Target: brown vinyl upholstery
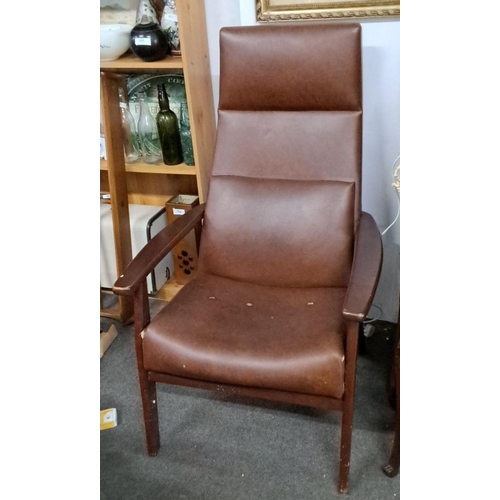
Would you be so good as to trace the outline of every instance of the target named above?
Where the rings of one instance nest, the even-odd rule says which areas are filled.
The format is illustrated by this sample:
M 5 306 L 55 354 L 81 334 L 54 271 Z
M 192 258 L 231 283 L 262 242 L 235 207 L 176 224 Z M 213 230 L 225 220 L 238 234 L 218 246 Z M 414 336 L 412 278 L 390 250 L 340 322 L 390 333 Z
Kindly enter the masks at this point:
M 201 275 L 186 286 L 156 318 L 146 329 L 144 337 L 144 366 L 148 370 L 201 380 L 342 398 L 343 392 L 344 369 L 343 326 L 341 319 L 341 309 L 345 293 L 343 289 L 312 288 L 290 288 L 255 285 L 207 274 Z M 197 304 L 194 312 L 191 304 Z
M 378 280 L 381 258 L 380 238 L 372 217 L 361 212 L 361 27 L 357 24 L 323 23 L 296 25 L 286 24 L 225 28 L 220 33 L 221 62 L 219 111 L 215 153 L 207 203 L 181 222 L 150 242 L 115 284 L 115 293 L 135 293 L 137 348 L 149 453 L 154 456 L 158 448 L 156 417 L 154 380 L 201 387 L 226 388 L 259 397 L 343 410 L 342 440 L 339 490 L 346 492 L 358 324 L 366 317 Z M 203 219 L 197 275 L 149 322 L 149 313 L 143 311 L 145 271 L 173 246 L 173 236 L 178 227 L 185 233 Z
M 279 287 L 347 287 L 352 261 L 354 222 L 352 217 L 354 202 L 354 187 L 352 183 L 270 179 L 230 176 L 213 176 L 211 180 L 211 194 L 205 213 L 205 219 L 200 252 L 200 270 L 206 273 L 256 284 Z

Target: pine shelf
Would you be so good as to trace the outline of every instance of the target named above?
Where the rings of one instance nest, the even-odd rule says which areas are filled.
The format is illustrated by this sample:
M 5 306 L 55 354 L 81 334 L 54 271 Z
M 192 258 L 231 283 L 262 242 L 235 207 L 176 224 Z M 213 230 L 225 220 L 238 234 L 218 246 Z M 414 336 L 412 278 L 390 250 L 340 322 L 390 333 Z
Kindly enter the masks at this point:
M 183 59 L 180 57 L 167 56 L 162 60 L 150 62 L 144 62 L 129 51 L 118 59 L 111 61 L 100 61 L 100 68 L 105 71 L 112 70 L 118 73 L 156 72 L 158 71 L 163 72 L 168 69 L 177 70 L 183 70 Z
M 168 165 L 161 163 L 153 165 L 142 162 L 138 162 L 133 164 L 126 164 L 125 167 L 126 172 L 146 174 L 160 174 L 183 175 L 196 175 L 196 170 L 194 166 L 189 166 L 182 163 L 178 165 Z M 108 162 L 101 158 L 100 165 L 100 170 L 108 171 Z

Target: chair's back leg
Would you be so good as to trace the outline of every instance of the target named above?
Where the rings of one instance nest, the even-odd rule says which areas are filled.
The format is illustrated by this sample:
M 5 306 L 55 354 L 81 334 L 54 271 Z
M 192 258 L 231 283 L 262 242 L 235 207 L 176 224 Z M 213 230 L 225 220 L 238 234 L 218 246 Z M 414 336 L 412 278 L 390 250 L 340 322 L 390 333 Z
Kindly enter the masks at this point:
M 353 414 L 356 364 L 359 334 L 359 323 L 349 322 L 346 339 L 345 382 L 341 429 L 340 460 L 339 480 L 338 487 L 340 493 L 347 493 L 349 476 L 351 445 Z
M 146 282 L 144 281 L 134 296 L 134 327 L 135 345 L 138 373 L 142 403 L 148 455 L 152 456 L 156 456 L 160 446 L 158 417 L 156 387 L 156 383 L 149 380 L 147 372 L 144 368 L 143 359 L 142 338 L 141 334 L 144 328 L 150 321 L 149 307 Z

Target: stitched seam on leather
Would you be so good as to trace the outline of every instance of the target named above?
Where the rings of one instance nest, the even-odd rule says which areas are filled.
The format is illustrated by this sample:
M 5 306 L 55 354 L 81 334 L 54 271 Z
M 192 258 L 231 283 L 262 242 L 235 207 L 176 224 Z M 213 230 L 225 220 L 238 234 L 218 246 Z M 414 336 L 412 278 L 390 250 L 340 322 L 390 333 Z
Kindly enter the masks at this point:
M 265 177 L 246 175 L 224 174 L 211 174 L 209 178 L 221 178 L 225 177 L 230 178 L 253 179 L 257 179 L 261 181 L 278 181 L 289 182 L 287 181 L 296 182 L 321 183 L 321 184 L 326 183 L 353 184 L 357 184 L 355 179 L 349 179 L 343 180 L 337 179 L 333 180 L 313 179 L 299 179 L 283 178 Z

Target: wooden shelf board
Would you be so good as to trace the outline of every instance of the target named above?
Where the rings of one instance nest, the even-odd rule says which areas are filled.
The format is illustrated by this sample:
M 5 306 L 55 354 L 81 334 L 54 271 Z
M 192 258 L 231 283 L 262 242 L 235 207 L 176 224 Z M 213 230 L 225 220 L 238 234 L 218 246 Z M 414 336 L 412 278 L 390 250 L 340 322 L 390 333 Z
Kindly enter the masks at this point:
M 178 284 L 174 281 L 170 280 L 163 285 L 157 292 L 155 296 L 149 296 L 149 298 L 155 299 L 163 301 L 168 301 L 172 299 L 183 287 L 183 285 Z M 119 319 L 119 310 L 116 306 L 112 308 L 101 309 L 101 316 L 114 319 Z M 107 293 L 111 295 L 114 295 L 111 289 L 101 288 L 101 293 Z
M 164 284 L 153 298 L 158 300 L 169 301 L 182 289 L 183 285 L 179 285 L 174 281 L 169 281 Z
M 179 69 L 183 70 L 183 62 L 181 57 L 177 57 L 167 56 L 163 59 L 158 61 L 148 62 L 143 61 L 128 51 L 125 55 L 113 61 L 100 61 L 100 67 L 101 71 L 111 70 L 117 72 L 136 71 L 147 72 L 151 70 Z
M 196 170 L 194 166 L 189 166 L 182 163 L 178 165 L 166 165 L 162 163 L 154 165 L 153 165 L 140 162 L 132 164 L 125 164 L 126 172 L 150 174 L 163 174 L 186 175 L 196 175 Z M 106 160 L 102 159 L 100 161 L 100 170 L 108 170 L 108 164 Z

